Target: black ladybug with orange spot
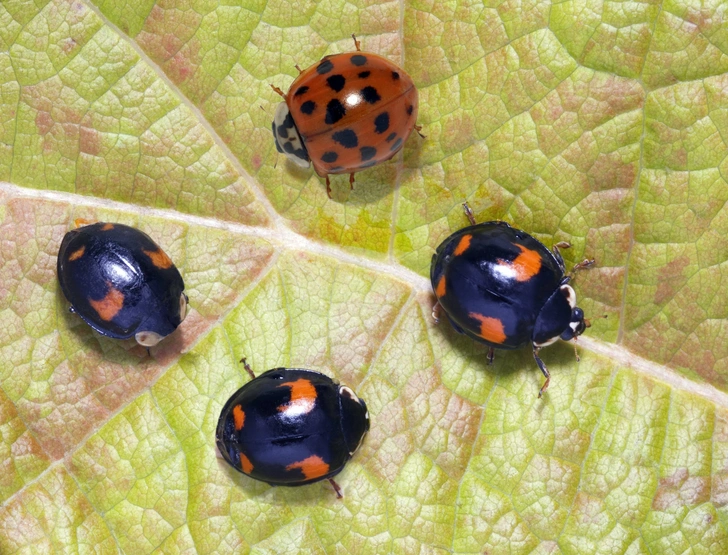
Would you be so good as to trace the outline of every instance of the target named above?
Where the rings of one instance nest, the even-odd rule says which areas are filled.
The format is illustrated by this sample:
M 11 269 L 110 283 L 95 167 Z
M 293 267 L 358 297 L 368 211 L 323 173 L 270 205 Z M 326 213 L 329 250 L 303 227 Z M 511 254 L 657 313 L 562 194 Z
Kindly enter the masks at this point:
M 231 396 L 221 411 L 216 432 L 217 446 L 224 459 L 237 470 L 253 478 L 273 485 L 298 486 L 329 479 L 340 498 L 340 488 L 331 478 L 340 472 L 357 450 L 369 428 L 369 418 L 366 404 L 349 388 L 318 372 L 304 369 L 276 368 L 255 377 L 249 366 L 245 364 L 246 369 L 253 378 Z
M 539 398 L 548 386 L 550 377 L 546 367 L 538 355 L 540 349 L 560 339 L 571 340 L 582 334 L 589 325 L 582 310 L 576 306 L 576 295 L 569 283 L 575 270 L 592 266 L 594 260 L 586 260 L 576 265 L 568 276 L 559 248 L 569 248 L 569 243 L 559 242 L 550 250 L 532 236 L 501 221 L 494 221 L 477 224 L 466 202 L 464 208 L 471 225 L 452 234 L 438 247 L 431 264 L 431 283 L 437 299 L 432 315 L 437 319 L 438 305 L 442 308 L 457 331 L 490 346 L 488 357 L 490 364 L 493 360 L 494 349 L 516 349 L 531 343 L 535 360 L 546 378 L 539 392 Z
M 76 313 L 97 332 L 113 338 L 122 339 L 133 337 L 143 346 L 152 347 L 175 330 L 184 319 L 187 311 L 187 296 L 183 293 L 184 285 L 182 277 L 170 258 L 148 235 L 139 230 L 122 224 L 101 222 L 88 225 L 86 221 L 80 219 L 75 221 L 77 228 L 65 234 L 60 247 L 57 262 L 57 273 L 62 291 L 71 305 L 71 311 Z

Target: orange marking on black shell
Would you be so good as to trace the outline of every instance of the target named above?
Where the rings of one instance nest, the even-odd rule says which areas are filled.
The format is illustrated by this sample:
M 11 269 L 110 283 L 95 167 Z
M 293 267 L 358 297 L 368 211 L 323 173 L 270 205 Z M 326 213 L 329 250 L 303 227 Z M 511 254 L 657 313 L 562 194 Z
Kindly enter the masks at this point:
M 453 254 L 456 256 L 463 254 L 469 247 L 472 239 L 472 235 L 468 234 L 462 236 Z
M 291 464 L 286 467 L 287 472 L 294 469 L 301 469 L 306 480 L 310 480 L 318 478 L 325 475 L 329 472 L 329 466 L 323 459 L 316 455 L 312 455 L 305 459 Z
M 105 297 L 99 300 L 89 299 L 89 303 L 104 321 L 111 321 L 123 307 L 124 303 L 124 294 L 112 287 L 110 283 L 107 282 L 109 290 Z
M 101 231 L 108 231 L 113 229 L 114 227 L 114 225 L 110 223 L 106 223 L 101 227 Z
M 498 260 L 499 266 L 506 266 L 514 272 L 514 278 L 521 283 L 529 280 L 540 272 L 542 261 L 541 255 L 537 252 L 517 243 L 516 245 L 522 252 L 511 262 L 504 260 Z
M 81 247 L 70 254 L 68 258 L 69 261 L 73 261 L 77 260 L 83 256 L 85 252 L 85 246 L 81 246 Z
M 279 387 L 289 386 L 291 390 L 291 400 L 287 403 L 279 406 L 278 411 L 286 413 L 291 416 L 309 413 L 314 407 L 317 396 L 316 389 L 308 379 L 300 378 L 293 382 L 286 382 L 279 385 Z
M 168 256 L 163 250 L 159 249 L 155 251 L 150 251 L 142 249 L 145 254 L 150 258 L 154 266 L 161 269 L 166 269 L 170 268 L 173 264 L 172 260 Z
M 234 425 L 236 431 L 240 431 L 244 427 L 245 417 L 245 413 L 242 409 L 240 405 L 236 405 L 233 409 Z
M 240 464 L 242 469 L 244 473 L 249 474 L 251 473 L 254 467 L 253 465 L 246 455 L 242 453 L 239 454 Z
M 479 336 L 492 343 L 501 344 L 506 340 L 506 335 L 504 331 L 504 327 L 502 321 L 496 318 L 491 317 L 487 317 L 481 314 L 469 312 L 469 317 L 479 321 L 481 323 Z
M 437 285 L 436 290 L 435 292 L 437 297 L 439 298 L 443 297 L 446 293 L 446 280 L 444 274 L 440 279 Z

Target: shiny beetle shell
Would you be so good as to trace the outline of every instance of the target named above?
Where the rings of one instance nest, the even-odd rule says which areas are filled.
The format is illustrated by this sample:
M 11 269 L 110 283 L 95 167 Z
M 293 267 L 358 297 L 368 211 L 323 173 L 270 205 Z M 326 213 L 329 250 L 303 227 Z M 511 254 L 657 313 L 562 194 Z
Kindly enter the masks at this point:
M 369 428 L 369 420 L 366 405 L 349 387 L 339 385 L 327 376 L 311 370 L 278 368 L 266 372 L 248 382 L 231 396 L 221 411 L 216 432 L 217 446 L 225 461 L 237 470 L 255 479 L 274 485 L 298 486 L 330 478 L 339 473 L 357 450 Z
M 411 77 L 403 70 L 388 60 L 376 54 L 356 51 L 328 56 L 315 65 L 303 71 L 294 81 L 284 99 L 290 114 L 282 113 L 273 126 L 276 147 L 303 166 L 309 159 L 318 175 L 353 173 L 390 159 L 400 150 L 415 126 L 418 109 L 418 94 Z
M 134 337 L 142 345 L 150 347 L 174 331 L 184 319 L 187 311 L 187 297 L 183 294 L 184 282 L 179 272 L 167 254 L 145 233 L 123 224 L 99 222 L 66 232 L 60 247 L 57 262 L 57 273 L 62 291 L 71 306 L 71 311 L 76 313 L 89 325 L 100 334 L 119 339 Z

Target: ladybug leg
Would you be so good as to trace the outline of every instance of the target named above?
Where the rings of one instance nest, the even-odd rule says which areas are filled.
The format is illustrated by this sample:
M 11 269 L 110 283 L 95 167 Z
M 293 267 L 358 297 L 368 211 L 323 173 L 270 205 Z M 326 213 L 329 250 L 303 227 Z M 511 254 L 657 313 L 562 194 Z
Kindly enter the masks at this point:
M 568 276 L 568 277 L 573 278 L 574 274 L 578 271 L 583 269 L 587 269 L 595 265 L 595 259 L 584 259 L 583 261 L 575 265 L 572 269 Z
M 440 319 L 439 318 L 440 308 L 440 304 L 438 300 L 433 306 L 431 314 L 435 324 L 439 324 Z
M 327 479 L 333 487 L 336 493 L 338 499 L 342 499 L 343 497 L 340 486 L 331 478 Z
M 421 133 L 422 126 L 418 125 L 415 125 L 414 128 L 415 130 L 422 139 L 426 139 L 426 136 Z
M 550 380 L 550 375 L 545 365 L 538 355 L 539 350 L 540 349 L 534 346 L 533 351 L 533 355 L 536 362 L 546 379 L 544 383 L 539 391 L 538 398 L 542 397 L 544 391 L 548 388 Z
M 354 173 L 350 173 L 349 180 L 350 185 L 350 189 L 353 190 L 354 188 L 354 184 L 355 180 Z
M 354 41 L 356 50 L 359 51 L 361 51 L 360 45 L 360 41 L 356 39 L 356 38 L 355 34 L 351 34 L 352 38 Z
M 329 199 L 333 198 L 332 197 L 331 195 L 331 191 L 330 180 L 328 174 L 325 176 L 326 182 L 327 194 Z
M 278 94 L 282 97 L 285 98 L 286 95 L 285 94 L 281 89 L 272 84 L 270 84 L 270 87 Z
M 472 211 L 469 205 L 466 200 L 466 202 L 462 203 L 463 208 L 466 216 L 468 219 L 471 225 L 476 225 L 476 222 Z
M 245 357 L 244 357 L 239 361 L 243 364 L 245 369 L 251 377 L 253 380 L 256 377 L 251 367 L 249 366 Z
M 494 361 L 495 351 L 494 347 L 490 346 L 487 355 L 488 365 L 492 365 Z
M 580 362 L 580 357 L 578 353 L 577 346 L 577 340 L 576 342 L 577 337 L 574 337 L 574 347 L 575 357 L 577 362 Z
M 561 270 L 565 272 L 565 264 L 562 256 L 559 249 L 566 249 L 571 247 L 570 243 L 566 242 L 559 242 L 554 244 L 552 248 L 553 253 Z
M 294 67 L 298 70 L 299 74 L 301 74 L 303 72 L 297 63 L 296 65 L 295 63 Z

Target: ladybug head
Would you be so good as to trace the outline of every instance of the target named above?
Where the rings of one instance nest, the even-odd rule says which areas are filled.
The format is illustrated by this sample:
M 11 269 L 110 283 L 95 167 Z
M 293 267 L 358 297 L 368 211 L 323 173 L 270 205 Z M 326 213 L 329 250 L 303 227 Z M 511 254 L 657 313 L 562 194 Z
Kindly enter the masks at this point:
M 584 313 L 582 309 L 578 307 L 574 307 L 571 314 L 571 318 L 568 326 L 560 336 L 564 340 L 568 341 L 582 334 L 590 325 L 588 321 L 584 317 Z
M 294 121 L 286 102 L 284 101 L 277 106 L 272 124 L 272 130 L 277 150 L 282 153 L 299 167 L 306 168 L 310 168 L 310 159 L 302 139 L 297 129 Z
M 341 426 L 350 456 L 356 452 L 369 429 L 369 416 L 367 407 L 365 402 L 361 399 L 348 387 L 341 385 L 339 388 L 339 402 L 341 418 Z
M 139 331 L 135 334 L 135 340 L 141 345 L 147 347 L 151 347 L 155 346 L 168 335 L 174 331 L 185 318 L 187 314 L 188 304 L 188 298 L 185 293 L 181 293 L 179 299 L 179 311 L 178 315 L 174 314 L 174 309 L 170 309 L 171 323 L 170 318 L 162 317 L 162 313 L 155 313 L 150 317 L 144 320 L 141 325 L 145 330 Z

